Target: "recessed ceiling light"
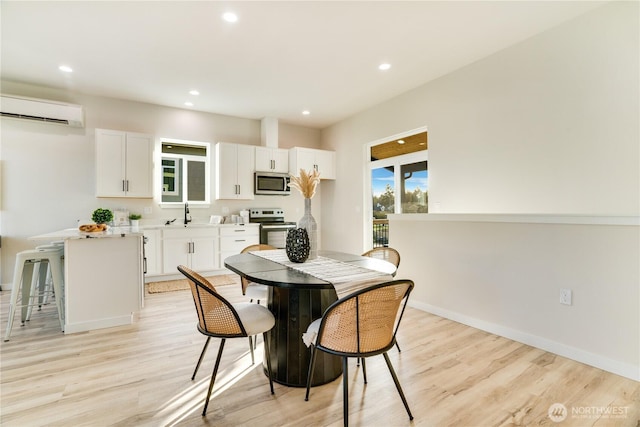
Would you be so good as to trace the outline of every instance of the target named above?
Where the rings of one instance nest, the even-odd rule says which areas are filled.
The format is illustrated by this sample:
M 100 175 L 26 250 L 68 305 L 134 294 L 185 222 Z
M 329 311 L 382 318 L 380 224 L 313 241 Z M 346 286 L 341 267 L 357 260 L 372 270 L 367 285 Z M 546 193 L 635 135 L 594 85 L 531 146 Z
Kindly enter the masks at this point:
M 190 107 L 194 105 L 192 102 L 187 101 L 187 102 L 184 103 L 185 106 L 189 106 Z
M 70 67 L 66 65 L 61 65 L 60 67 L 59 65 L 59 70 L 68 73 L 73 72 L 73 69 Z
M 391 68 L 391 64 L 387 63 L 381 63 L 378 68 L 383 71 L 388 70 Z
M 310 111 L 308 110 L 303 110 L 302 113 L 304 115 L 310 115 Z
M 406 142 L 403 140 L 398 140 L 397 143 L 402 145 L 403 144 Z
M 238 18 L 238 17 L 235 13 L 231 12 L 227 12 L 223 14 L 223 18 L 226 22 L 230 22 L 231 23 L 237 22 Z
M 195 90 L 192 90 L 188 93 L 195 96 L 196 96 L 200 94 L 199 91 Z

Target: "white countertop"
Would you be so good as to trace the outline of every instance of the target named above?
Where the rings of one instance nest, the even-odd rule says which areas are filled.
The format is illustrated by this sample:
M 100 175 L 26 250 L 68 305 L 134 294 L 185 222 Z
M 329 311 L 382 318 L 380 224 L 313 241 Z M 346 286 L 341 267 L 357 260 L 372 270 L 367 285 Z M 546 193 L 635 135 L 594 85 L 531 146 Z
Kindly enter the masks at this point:
M 133 230 L 132 227 L 109 227 L 108 231 L 90 233 L 88 232 L 82 232 L 75 228 L 70 228 L 39 235 L 29 237 L 29 240 L 46 240 L 50 241 L 72 239 L 99 238 L 104 238 L 123 237 L 127 235 L 141 236 L 144 234 L 139 230 Z
M 201 228 L 220 228 L 243 227 L 257 227 L 260 225 L 257 223 L 235 224 L 235 223 L 222 224 L 200 223 L 190 223 L 185 227 L 183 223 L 178 223 L 177 222 L 170 225 L 158 224 L 150 224 L 140 225 L 139 228 L 141 230 L 160 229 Z
M 143 235 L 144 230 L 181 229 L 206 228 L 259 227 L 258 223 L 240 224 L 227 224 L 191 223 L 186 227 L 182 224 L 171 224 L 173 225 L 156 224 L 146 225 L 137 227 L 123 226 L 110 226 L 106 232 L 96 232 L 92 233 L 79 231 L 76 227 L 30 237 L 29 240 L 47 240 L 49 241 L 71 239 L 98 238 L 113 237 L 120 237 L 124 235 Z

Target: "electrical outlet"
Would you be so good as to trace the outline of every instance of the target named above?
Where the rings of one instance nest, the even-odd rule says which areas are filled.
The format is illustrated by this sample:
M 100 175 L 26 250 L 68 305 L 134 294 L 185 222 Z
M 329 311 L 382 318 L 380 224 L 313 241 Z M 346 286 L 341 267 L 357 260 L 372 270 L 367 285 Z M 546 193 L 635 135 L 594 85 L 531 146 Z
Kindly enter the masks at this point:
M 143 208 L 143 213 L 148 215 L 151 214 L 152 214 L 152 207 L 150 206 L 148 206 Z
M 561 290 L 560 288 L 560 303 L 566 305 L 572 305 L 572 292 L 570 289 L 566 289 L 562 288 Z

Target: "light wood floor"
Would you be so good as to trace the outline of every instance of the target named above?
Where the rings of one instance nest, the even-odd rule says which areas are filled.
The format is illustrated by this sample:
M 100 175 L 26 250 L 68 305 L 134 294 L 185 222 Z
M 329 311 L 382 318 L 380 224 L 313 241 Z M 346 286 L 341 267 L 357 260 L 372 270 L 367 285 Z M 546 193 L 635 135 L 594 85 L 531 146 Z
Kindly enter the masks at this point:
M 195 312 L 189 291 L 148 295 L 138 322 L 134 325 L 63 336 L 57 328 L 54 308 L 50 306 L 35 314 L 27 326 L 15 323 L 11 341 L 1 344 L 1 426 L 243 426 L 342 426 L 342 378 L 312 390 L 310 401 L 304 402 L 304 389 L 275 385 L 275 395 L 270 395 L 267 379 L 257 364 L 251 367 L 247 340 L 234 338 L 226 343 L 221 368 L 207 416 L 201 417 L 202 406 L 218 343 L 214 340 L 195 382 L 190 377 L 204 340 L 195 327 Z M 350 423 L 355 426 L 476 426 L 537 425 L 556 426 L 640 426 L 640 383 L 432 315 L 409 308 L 398 336 L 402 352 L 392 349 L 389 353 L 415 417 L 413 422 L 409 421 L 381 355 L 367 360 L 369 384 L 363 387 L 362 374 L 354 362 L 350 362 Z M 564 423 L 556 424 L 548 417 L 548 408 L 555 403 L 563 403 L 570 413 Z M 219 288 L 233 301 L 242 301 L 239 285 Z M 1 292 L 1 325 L 4 334 L 9 293 Z M 618 417 L 593 414 L 607 408 L 615 408 Z

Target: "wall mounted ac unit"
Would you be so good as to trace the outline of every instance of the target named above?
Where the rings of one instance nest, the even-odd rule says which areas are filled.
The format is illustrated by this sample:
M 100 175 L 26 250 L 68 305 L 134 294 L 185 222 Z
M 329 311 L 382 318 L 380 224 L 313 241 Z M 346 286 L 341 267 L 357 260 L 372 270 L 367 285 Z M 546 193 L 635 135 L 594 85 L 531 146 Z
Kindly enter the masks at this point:
M 55 101 L 23 97 L 11 95 L 0 95 L 0 116 L 5 117 L 66 125 L 74 127 L 84 127 L 84 113 L 83 106 Z

